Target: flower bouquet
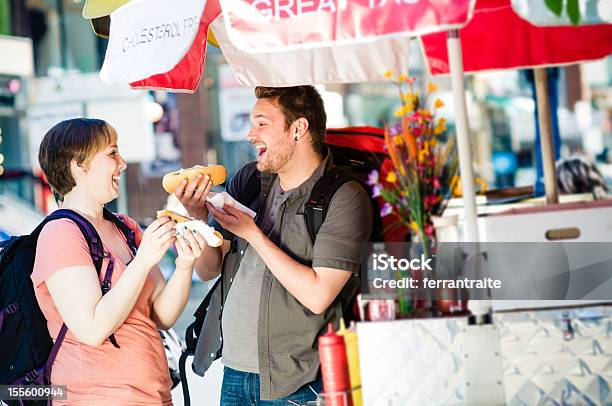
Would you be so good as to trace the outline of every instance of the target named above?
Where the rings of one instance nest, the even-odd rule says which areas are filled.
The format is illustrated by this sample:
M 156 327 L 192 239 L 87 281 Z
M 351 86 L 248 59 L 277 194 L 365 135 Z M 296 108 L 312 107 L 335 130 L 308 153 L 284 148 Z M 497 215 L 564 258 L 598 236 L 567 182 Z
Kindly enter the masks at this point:
M 435 234 L 432 217 L 442 214 L 457 180 L 458 158 L 453 137 L 447 137 L 446 119 L 436 117 L 437 111 L 445 105 L 442 100 L 436 99 L 429 103 L 438 86 L 429 82 L 425 97 L 421 97 L 414 87 L 416 78 L 404 74 L 394 77 L 392 72 L 388 71 L 384 74 L 397 85 L 402 106 L 394 113 L 400 122 L 391 126 L 385 126 L 385 143 L 389 158 L 382 162 L 380 171 L 376 170 L 370 173 L 368 183 L 372 190 L 373 197 L 382 197 L 384 203 L 381 208 L 381 217 L 395 213 L 401 222 L 395 226 L 407 225 L 411 232 L 414 240 L 425 243 L 435 241 Z
M 453 137 L 447 136 L 446 119 L 435 116 L 444 105 L 442 100 L 434 99 L 433 95 L 437 88 L 435 84 L 429 83 L 424 98 L 415 89 L 416 78 L 403 74 L 396 77 L 389 70 L 385 75 L 397 85 L 401 106 L 395 113 L 399 123 L 385 127 L 385 141 L 388 158 L 383 161 L 379 170 L 372 171 L 369 175 L 368 183 L 372 190 L 373 197 L 382 197 L 381 217 L 392 215 L 399 219 L 387 227 L 409 228 L 412 236 L 412 241 L 422 243 L 422 253 L 427 258 L 431 257 L 432 245 L 435 241 L 435 231 L 432 217 L 441 215 L 447 204 L 457 180 L 458 158 Z M 400 313 L 405 313 L 407 308 L 400 298 Z

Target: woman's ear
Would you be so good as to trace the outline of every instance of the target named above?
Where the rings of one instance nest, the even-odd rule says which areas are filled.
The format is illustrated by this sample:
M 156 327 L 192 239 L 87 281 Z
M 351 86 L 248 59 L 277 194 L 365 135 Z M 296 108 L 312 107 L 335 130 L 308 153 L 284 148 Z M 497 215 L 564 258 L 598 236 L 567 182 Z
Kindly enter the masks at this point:
M 87 174 L 87 169 L 85 163 L 78 163 L 76 159 L 73 159 L 70 163 L 70 171 L 76 183 L 77 179 L 86 174 Z

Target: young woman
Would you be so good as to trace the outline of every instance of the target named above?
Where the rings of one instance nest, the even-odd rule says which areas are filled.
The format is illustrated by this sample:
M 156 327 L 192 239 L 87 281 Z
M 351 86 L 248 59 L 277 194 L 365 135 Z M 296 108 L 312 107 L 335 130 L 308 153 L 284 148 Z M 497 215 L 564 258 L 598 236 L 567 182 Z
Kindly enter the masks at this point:
M 54 191 L 63 198 L 62 208 L 74 210 L 90 221 L 101 237 L 105 252 L 115 259 L 110 291 L 103 296 L 100 285 L 109 261 L 106 257 L 99 277 L 94 267 L 87 243 L 77 225 L 68 219 L 54 220 L 45 226 L 39 237 L 32 279 L 39 304 L 47 320 L 50 334 L 55 339 L 64 322 L 69 329 L 52 368 L 51 383 L 67 385 L 67 400 L 53 402 L 59 404 L 171 405 L 171 382 L 162 343 L 157 329 L 168 329 L 176 322 L 188 299 L 194 262 L 201 254 L 206 242 L 198 233 L 175 237 L 174 224 L 169 218 L 157 219 L 142 233 L 135 221 L 124 215 L 119 217 L 135 232 L 138 251 L 133 257 L 124 236 L 113 222 L 103 218 L 103 206 L 119 196 L 119 178 L 127 166 L 118 151 L 116 130 L 102 120 L 80 118 L 64 121 L 52 128 L 44 137 L 39 152 L 40 165 Z M 157 265 L 166 251 L 175 242 L 177 250 L 176 269 L 167 284 Z M 116 348 L 108 339 L 112 334 L 120 348 Z

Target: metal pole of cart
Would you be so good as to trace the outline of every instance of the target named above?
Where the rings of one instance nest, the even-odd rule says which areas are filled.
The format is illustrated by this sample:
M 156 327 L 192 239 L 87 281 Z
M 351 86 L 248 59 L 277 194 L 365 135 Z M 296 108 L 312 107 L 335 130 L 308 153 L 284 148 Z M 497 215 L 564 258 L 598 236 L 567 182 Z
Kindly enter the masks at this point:
M 465 214 L 465 241 L 472 244 L 473 252 L 468 254 L 477 254 L 479 250 L 478 244 L 480 240 L 477 218 L 476 200 L 474 182 L 474 176 L 472 162 L 472 154 L 469 133 L 469 124 L 466 104 L 464 75 L 462 51 L 459 30 L 447 30 L 447 44 L 451 77 L 451 84 L 454 98 L 455 116 L 457 136 L 457 143 L 462 184 L 463 202 Z M 477 319 L 481 319 L 490 312 L 491 308 L 489 297 L 484 300 L 469 300 L 470 311 Z
M 466 242 L 479 242 L 479 235 L 477 221 L 476 200 L 474 182 L 474 175 L 472 163 L 472 154 L 469 133 L 469 125 L 466 105 L 463 63 L 461 44 L 459 33 L 457 29 L 447 31 L 447 43 L 449 58 L 451 81 L 454 99 L 456 133 L 463 197 L 463 204 L 465 212 Z
M 542 158 L 542 163 L 547 204 L 557 204 L 559 201 L 554 154 L 549 97 L 548 81 L 546 67 L 534 69 L 534 75 L 538 109 L 538 118 L 540 133 L 540 143 Z
M 466 399 L 469 404 L 479 405 L 504 404 L 504 395 L 501 359 L 495 355 L 500 353 L 498 333 L 489 316 L 491 311 L 491 301 L 486 296 L 483 301 L 470 299 L 468 306 L 473 316 L 473 321 L 476 325 L 467 326 L 463 333 L 466 353 L 465 367 L 466 373 Z M 463 62 L 459 30 L 449 30 L 447 34 L 447 44 L 454 101 L 458 151 L 463 191 L 463 204 L 465 212 L 465 226 L 468 255 L 480 255 L 480 240 L 477 220 L 476 201 L 468 120 L 466 103 Z M 474 356 L 476 352 L 470 351 L 470 342 L 483 351 L 479 352 L 479 356 Z M 481 270 L 480 261 L 476 260 L 476 277 L 480 278 Z M 482 374 L 482 370 L 487 370 L 491 373 Z

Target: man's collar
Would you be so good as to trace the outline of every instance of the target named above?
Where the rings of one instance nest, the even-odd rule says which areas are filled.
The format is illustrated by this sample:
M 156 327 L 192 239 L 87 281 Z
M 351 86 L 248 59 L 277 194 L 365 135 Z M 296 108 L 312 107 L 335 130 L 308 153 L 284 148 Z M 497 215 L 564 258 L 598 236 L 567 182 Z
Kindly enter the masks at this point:
M 333 166 L 333 159 L 331 154 L 328 149 L 326 149 L 324 158 L 317 168 L 313 171 L 312 175 L 297 188 L 296 189 L 297 195 L 310 194 L 315 184 L 323 175 L 326 172 Z

